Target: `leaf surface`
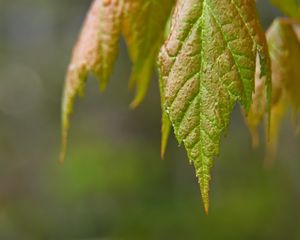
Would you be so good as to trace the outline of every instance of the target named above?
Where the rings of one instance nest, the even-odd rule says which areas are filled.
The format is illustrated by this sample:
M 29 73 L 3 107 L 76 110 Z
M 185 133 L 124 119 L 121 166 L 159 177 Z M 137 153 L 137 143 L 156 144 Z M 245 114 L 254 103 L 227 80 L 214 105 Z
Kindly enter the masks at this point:
M 256 58 L 259 54 L 261 65 L 261 75 L 267 75 L 268 83 L 270 83 L 270 74 L 268 53 L 264 34 L 259 23 L 255 7 L 255 1 L 245 0 L 179 0 L 174 13 L 170 35 L 161 50 L 159 60 L 161 76 L 162 95 L 165 101 L 163 108 L 171 121 L 179 143 L 183 142 L 187 151 L 190 162 L 194 165 L 199 182 L 206 213 L 209 207 L 209 192 L 210 170 L 212 166 L 214 157 L 218 155 L 221 135 L 227 129 L 231 113 L 236 102 L 239 101 L 247 113 L 251 105 L 252 94 L 254 89 L 254 79 Z M 270 96 L 270 87 L 267 95 Z

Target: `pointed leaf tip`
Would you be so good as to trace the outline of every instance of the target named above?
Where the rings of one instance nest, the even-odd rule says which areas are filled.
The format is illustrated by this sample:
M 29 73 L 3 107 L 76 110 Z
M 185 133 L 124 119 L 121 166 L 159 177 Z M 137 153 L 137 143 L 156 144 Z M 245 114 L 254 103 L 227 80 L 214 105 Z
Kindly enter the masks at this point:
M 161 159 L 164 159 L 165 154 L 167 146 L 168 140 L 170 133 L 171 127 L 171 123 L 166 113 L 164 112 L 162 112 L 162 119 L 161 136 Z
M 59 160 L 62 164 L 64 161 L 67 149 L 68 135 L 69 128 L 70 124 L 70 118 L 73 111 L 74 106 L 75 98 L 83 92 L 85 85 L 85 81 L 87 76 L 87 72 L 85 66 L 72 67 L 72 65 L 70 66 L 67 74 L 63 96 L 62 110 L 61 129 L 61 147 Z
M 66 155 L 67 145 L 67 132 L 63 130 L 62 138 L 61 142 L 61 146 L 59 158 L 59 163 L 62 164 L 64 163 Z
M 198 180 L 200 187 L 200 191 L 201 193 L 204 210 L 206 214 L 207 215 L 208 215 L 210 202 L 209 199 L 210 182 L 211 178 L 210 174 L 210 170 L 212 166 L 208 166 L 210 167 L 197 167 L 195 168 L 199 170 L 196 173 L 197 176 L 199 180 Z
M 201 193 L 203 205 L 205 214 L 206 214 L 207 217 L 209 213 L 209 199 L 208 192 L 203 195 L 203 193 L 202 195 Z
M 209 202 L 205 202 L 207 203 L 204 203 L 204 210 L 207 217 L 209 213 Z
M 100 89 L 104 89 L 116 58 L 118 50 L 118 42 L 120 31 L 120 20 L 121 8 L 120 1 L 116 0 L 105 1 L 101 0 L 94 0 L 88 13 L 79 38 L 74 48 L 72 58 L 68 70 L 65 82 L 65 87 L 63 95 L 62 112 L 62 141 L 60 157 L 60 162 L 63 162 L 66 154 L 68 132 L 69 126 L 70 116 L 73 110 L 75 98 L 79 95 L 83 94 L 86 79 L 88 74 L 92 73 L 98 77 L 100 82 Z

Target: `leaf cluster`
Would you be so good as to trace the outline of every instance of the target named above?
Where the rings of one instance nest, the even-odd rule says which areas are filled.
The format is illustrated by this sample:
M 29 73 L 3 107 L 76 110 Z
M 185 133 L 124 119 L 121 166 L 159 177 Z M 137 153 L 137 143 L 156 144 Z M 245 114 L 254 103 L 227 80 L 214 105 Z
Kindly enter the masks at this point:
M 291 105 L 296 113 L 300 105 L 298 64 L 300 59 L 299 30 L 297 25 L 300 18 L 298 3 L 294 0 L 285 1 L 271 0 L 275 5 L 292 18 L 282 18 L 275 21 L 267 33 L 267 38 L 262 28 L 256 9 L 255 0 L 94 0 L 88 14 L 77 43 L 74 49 L 72 59 L 67 73 L 62 108 L 62 143 L 61 162 L 65 157 L 69 121 L 76 96 L 82 94 L 88 74 L 92 73 L 99 79 L 101 91 L 105 88 L 117 57 L 119 37 L 123 36 L 127 44 L 129 55 L 133 64 L 129 87 L 137 92 L 130 107 L 136 107 L 144 98 L 154 66 L 157 60 L 160 79 L 159 83 L 161 96 L 162 120 L 162 135 L 161 156 L 165 153 L 169 134 L 172 127 L 178 141 L 184 145 L 190 162 L 194 167 L 199 184 L 206 213 L 209 207 L 209 186 L 214 158 L 219 154 L 220 139 L 228 127 L 234 106 L 239 103 L 245 115 L 246 122 L 252 132 L 254 143 L 258 143 L 256 129 L 266 116 L 270 125 L 270 139 L 276 139 L 279 123 L 287 107 Z

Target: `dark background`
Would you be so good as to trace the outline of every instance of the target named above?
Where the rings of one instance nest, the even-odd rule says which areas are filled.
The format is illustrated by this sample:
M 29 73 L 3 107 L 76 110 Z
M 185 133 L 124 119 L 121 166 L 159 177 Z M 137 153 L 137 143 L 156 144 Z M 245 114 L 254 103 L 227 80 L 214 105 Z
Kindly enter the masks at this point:
M 121 49 L 114 73 L 106 92 L 99 95 L 97 83 L 92 77 L 88 82 L 85 97 L 77 102 L 72 120 L 66 163 L 62 166 L 58 164 L 60 137 L 60 108 L 64 77 L 72 49 L 90 2 L 81 0 L 0 0 L 0 239 L 139 239 L 300 239 L 300 139 L 295 136 L 290 119 L 285 119 L 281 133 L 277 158 L 273 168 L 268 170 L 263 168 L 264 143 L 257 149 L 252 149 L 250 136 L 237 106 L 229 130 L 221 145 L 221 155 L 215 161 L 211 191 L 211 207 L 209 217 L 205 216 L 193 167 L 189 165 L 184 149 L 178 147 L 173 135 L 170 140 L 165 161 L 160 160 L 160 108 L 157 76 L 154 75 L 150 91 L 140 108 L 134 111 L 127 108 L 133 96 L 126 90 L 131 66 L 124 43 L 120 41 Z M 257 3 L 265 28 L 279 12 L 262 0 Z

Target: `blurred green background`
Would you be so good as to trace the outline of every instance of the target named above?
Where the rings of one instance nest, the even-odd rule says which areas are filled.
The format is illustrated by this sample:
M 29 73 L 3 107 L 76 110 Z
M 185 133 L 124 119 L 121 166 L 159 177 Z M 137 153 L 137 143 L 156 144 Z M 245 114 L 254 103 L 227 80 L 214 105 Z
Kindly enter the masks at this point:
M 0 231 L 0 239 L 52 239 L 273 239 L 300 239 L 300 139 L 295 136 L 290 121 L 286 119 L 280 135 L 278 160 L 270 171 L 263 168 L 264 146 L 252 150 L 250 136 L 244 124 L 239 108 L 235 110 L 227 137 L 222 140 L 221 155 L 215 162 L 211 190 L 211 207 L 209 216 L 204 215 L 198 186 L 193 167 L 189 165 L 184 149 L 180 148 L 172 135 L 168 147 L 166 159 L 160 161 L 160 108 L 157 75 L 153 77 L 150 91 L 140 108 L 134 111 L 129 110 L 128 106 L 133 96 L 126 90 L 131 66 L 124 43 L 120 41 L 121 49 L 113 76 L 106 92 L 99 95 L 97 83 L 93 78 L 88 81 L 85 97 L 77 102 L 71 128 L 66 163 L 62 166 L 58 164 L 60 137 L 60 106 L 64 76 L 73 47 L 90 1 L 78 0 L 0 0 Z M 260 0 L 258 6 L 266 28 L 279 12 L 268 5 L 267 1 Z

